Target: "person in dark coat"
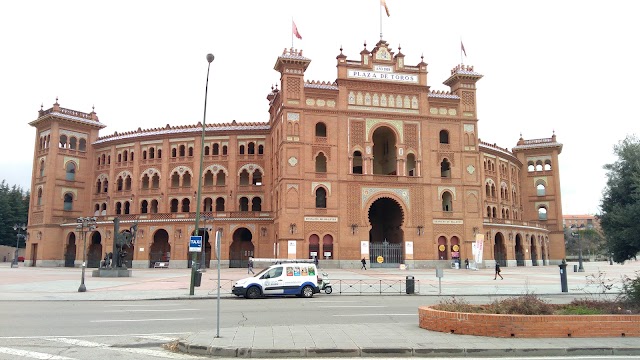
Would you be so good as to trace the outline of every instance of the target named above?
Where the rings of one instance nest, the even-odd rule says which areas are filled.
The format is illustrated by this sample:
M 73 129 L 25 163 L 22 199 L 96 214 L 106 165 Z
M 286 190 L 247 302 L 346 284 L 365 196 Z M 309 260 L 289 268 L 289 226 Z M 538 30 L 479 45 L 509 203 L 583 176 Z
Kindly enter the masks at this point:
M 362 269 L 366 270 L 366 262 L 365 257 L 364 259 L 363 257 L 361 261 L 362 265 L 361 269 Z
M 497 261 L 495 267 L 495 271 L 494 280 L 496 280 L 498 275 L 501 279 L 503 279 L 502 275 L 500 274 L 501 272 L 500 266 L 498 262 Z

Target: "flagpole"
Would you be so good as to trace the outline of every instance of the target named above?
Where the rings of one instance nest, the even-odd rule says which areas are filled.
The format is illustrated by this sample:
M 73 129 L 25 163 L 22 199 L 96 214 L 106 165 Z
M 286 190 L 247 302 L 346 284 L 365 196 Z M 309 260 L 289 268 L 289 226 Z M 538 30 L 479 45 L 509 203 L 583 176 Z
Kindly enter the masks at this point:
M 380 2 L 379 6 L 380 14 L 379 12 L 380 26 L 380 40 L 384 39 L 383 38 L 382 25 L 382 5 Z
M 463 65 L 463 55 L 462 44 L 463 44 L 460 36 L 460 41 L 461 45 L 460 49 L 461 65 Z
M 294 21 L 292 16 L 292 24 L 291 39 L 291 48 L 293 48 L 294 44 L 294 38 L 293 29 Z

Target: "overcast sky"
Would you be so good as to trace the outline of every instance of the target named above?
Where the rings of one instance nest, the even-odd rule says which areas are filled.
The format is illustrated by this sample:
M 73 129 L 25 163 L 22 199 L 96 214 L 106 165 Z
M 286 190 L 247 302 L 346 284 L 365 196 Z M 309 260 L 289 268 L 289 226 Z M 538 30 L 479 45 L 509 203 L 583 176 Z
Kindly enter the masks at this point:
M 207 123 L 268 121 L 267 94 L 280 77 L 272 68 L 284 47 L 291 47 L 291 21 L 293 17 L 303 40 L 295 39 L 294 46 L 312 61 L 304 77 L 309 80 L 335 81 L 337 56 L 341 45 L 349 59 L 356 60 L 365 43 L 370 51 L 380 36 L 380 0 L 266 1 L 24 1 L 5 1 L 0 4 L 0 117 L 4 126 L 0 134 L 0 178 L 29 190 L 35 132 L 27 123 L 35 119 L 41 103 L 48 110 L 59 96 L 60 106 L 89 113 L 93 104 L 101 122 L 107 125 L 102 134 L 171 125 L 195 124 L 202 120 L 207 52 L 216 55 L 211 68 Z M 387 0 L 391 17 L 382 17 L 383 37 L 396 52 L 400 44 L 407 65 L 417 65 L 423 53 L 428 66 L 428 82 L 433 90 L 449 90 L 442 83 L 450 74 L 450 69 L 460 62 L 460 39 L 464 44 L 468 57 L 463 60 L 485 76 L 478 83 L 479 138 L 512 149 L 521 133 L 525 139 L 548 138 L 554 131 L 564 147 L 560 156 L 563 214 L 597 214 L 606 178 L 602 165 L 615 161 L 613 146 L 629 134 L 640 134 L 637 109 L 640 81 L 638 66 L 639 3 L 634 1 L 463 1 Z

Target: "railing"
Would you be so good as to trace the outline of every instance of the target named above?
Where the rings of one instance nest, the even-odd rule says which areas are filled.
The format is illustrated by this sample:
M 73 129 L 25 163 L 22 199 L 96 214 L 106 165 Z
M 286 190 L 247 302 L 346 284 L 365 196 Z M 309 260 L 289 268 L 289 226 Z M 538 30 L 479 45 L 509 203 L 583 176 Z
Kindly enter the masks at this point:
M 389 295 L 396 294 L 406 294 L 407 291 L 406 280 L 397 280 L 371 279 L 367 280 L 345 279 L 331 279 L 330 281 L 333 292 L 330 294 L 349 295 L 380 295 L 385 294 Z M 237 280 L 221 279 L 219 284 L 221 294 L 231 294 L 233 286 Z M 217 288 L 218 284 L 217 279 L 213 279 L 213 289 L 207 295 L 212 295 L 217 293 Z M 420 294 L 419 280 L 413 280 L 414 284 L 414 294 Z

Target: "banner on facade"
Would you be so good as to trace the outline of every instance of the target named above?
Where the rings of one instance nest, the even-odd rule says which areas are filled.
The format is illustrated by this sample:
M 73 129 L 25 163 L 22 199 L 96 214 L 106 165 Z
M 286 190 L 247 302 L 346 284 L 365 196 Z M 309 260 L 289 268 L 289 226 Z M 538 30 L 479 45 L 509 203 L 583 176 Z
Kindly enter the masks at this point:
M 477 265 L 483 261 L 483 250 L 484 238 L 484 234 L 476 234 L 475 241 L 475 261 Z
M 366 257 L 368 258 L 369 254 L 369 241 L 361 241 L 361 256 Z
M 405 259 L 408 260 L 413 260 L 413 242 L 411 241 L 406 241 L 405 244 Z
M 288 243 L 288 258 L 295 258 L 296 254 L 296 241 L 294 240 L 289 240 Z

